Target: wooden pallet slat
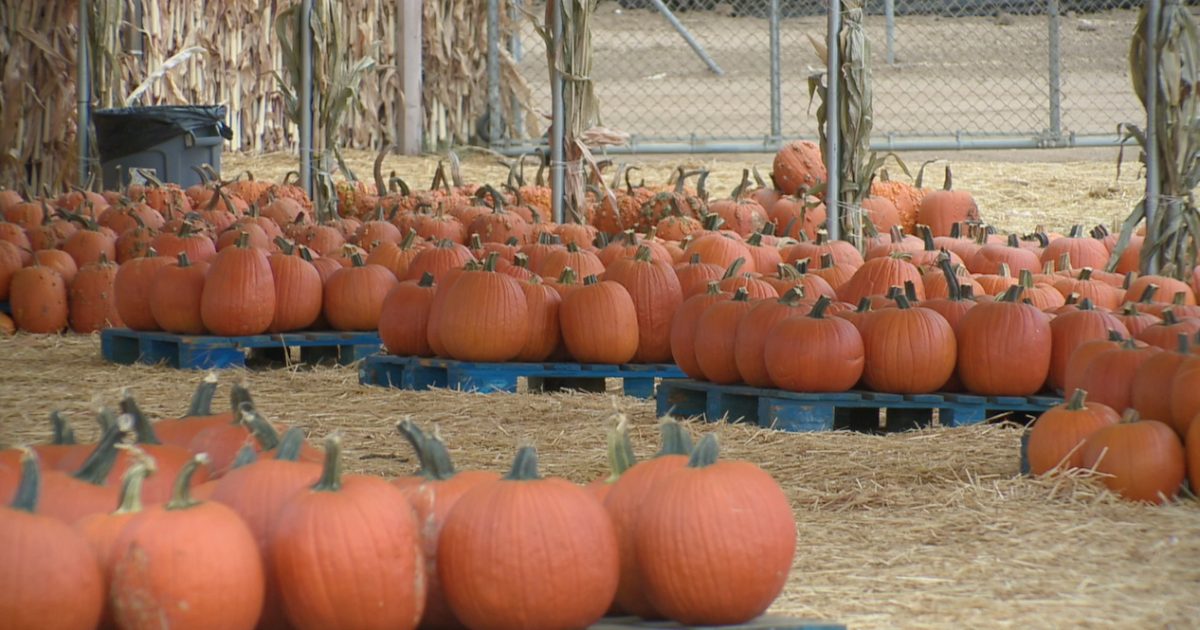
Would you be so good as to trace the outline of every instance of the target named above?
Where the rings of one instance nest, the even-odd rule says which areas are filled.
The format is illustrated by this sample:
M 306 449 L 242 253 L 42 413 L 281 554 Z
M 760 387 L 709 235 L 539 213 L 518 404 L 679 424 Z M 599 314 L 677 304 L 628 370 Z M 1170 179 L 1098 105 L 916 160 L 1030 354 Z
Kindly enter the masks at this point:
M 439 387 L 484 393 L 517 391 L 520 378 L 526 379 L 530 391 L 560 391 L 566 389 L 599 392 L 605 392 L 605 378 L 622 379 L 624 393 L 629 396 L 653 398 L 656 378 L 678 378 L 684 375 L 675 364 L 615 365 L 566 363 L 490 363 L 468 362 L 439 358 L 420 358 L 385 355 L 368 356 L 360 367 L 360 383 L 364 384 L 417 390 Z
M 302 363 L 311 365 L 326 362 L 348 365 L 380 351 L 382 344 L 376 332 L 355 333 L 311 331 L 238 337 L 228 337 L 133 331 L 126 328 L 111 328 L 101 331 L 101 353 L 106 360 L 121 364 L 160 364 L 179 369 L 212 369 L 245 367 L 248 352 L 257 353 L 268 359 L 283 359 L 288 348 L 299 348 Z
M 931 425 L 935 409 L 943 426 L 965 426 L 979 423 L 1000 415 L 1013 414 L 1034 417 L 1063 400 L 1052 396 L 994 397 L 949 393 L 937 393 L 909 395 L 861 391 L 830 393 L 803 393 L 749 387 L 742 385 L 722 385 L 686 379 L 664 379 L 657 390 L 657 413 L 687 417 L 704 416 L 708 421 L 728 420 L 754 423 L 761 427 L 792 431 L 819 431 L 847 429 L 877 432 L 885 429 L 880 424 L 880 409 L 887 409 L 886 431 L 900 431 Z
M 783 615 L 767 614 L 741 624 L 721 626 L 705 626 L 704 630 L 846 630 L 846 626 L 835 622 L 797 618 Z M 688 630 L 693 627 L 669 621 L 648 621 L 635 617 L 607 617 L 589 626 L 588 630 L 617 630 L 640 629 L 676 630 Z

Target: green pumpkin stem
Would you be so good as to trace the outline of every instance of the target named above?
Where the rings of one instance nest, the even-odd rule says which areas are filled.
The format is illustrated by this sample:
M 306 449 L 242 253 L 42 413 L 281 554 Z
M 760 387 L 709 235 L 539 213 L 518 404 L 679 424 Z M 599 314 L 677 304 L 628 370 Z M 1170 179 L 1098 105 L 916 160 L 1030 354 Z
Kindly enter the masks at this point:
M 741 268 L 743 267 L 746 261 L 745 258 L 739 257 L 729 265 L 721 279 L 727 279 L 736 277 Z
M 105 428 L 96 446 L 78 470 L 70 475 L 76 479 L 99 486 L 104 484 L 105 480 L 116 463 L 118 452 L 116 446 L 123 438 L 127 430 L 118 420 L 111 409 L 103 409 L 100 413 L 101 420 Z
M 1159 285 L 1152 283 L 1145 287 L 1138 303 L 1145 304 L 1153 303 L 1153 299 L 1160 288 Z
M 650 262 L 652 258 L 652 249 L 647 245 L 644 244 L 639 246 L 633 258 L 636 262 Z
M 786 306 L 793 307 L 799 306 L 800 300 L 805 297 L 805 286 L 797 284 L 789 288 L 778 300 L 778 302 Z
M 196 455 L 182 468 L 175 481 L 171 498 L 165 506 L 165 510 L 178 510 L 187 509 L 204 503 L 196 500 L 191 495 L 192 481 L 194 474 L 199 467 L 211 463 L 208 454 L 201 453 Z
M 573 285 L 577 284 L 577 272 L 569 266 L 564 268 L 557 280 L 558 284 L 569 285 Z
M 1085 409 L 1086 398 L 1088 393 L 1084 389 L 1076 388 L 1069 399 L 1065 408 L 1070 411 L 1077 411 Z
M 717 462 L 720 450 L 716 433 L 709 433 L 702 438 L 693 450 L 686 467 L 693 468 L 700 468 L 712 465 Z
M 15 496 L 9 507 L 13 509 L 34 513 L 39 499 L 41 482 L 41 473 L 39 461 L 35 451 L 27 448 L 22 448 L 21 463 L 21 475 Z
M 366 264 L 361 254 L 361 252 L 356 250 L 351 255 L 352 266 L 357 268 L 358 267 L 362 267 Z
M 294 426 L 285 431 L 276 448 L 275 459 L 283 461 L 298 461 L 302 447 L 304 446 L 306 437 L 304 430 L 300 427 Z
M 235 419 L 234 423 L 240 423 L 241 419 L 237 412 L 245 406 L 251 410 L 255 410 L 256 408 L 248 390 L 242 383 L 235 383 L 232 388 L 230 394 L 231 408 L 234 412 Z
M 1018 284 L 1009 287 L 998 301 L 1003 302 L 1019 303 L 1021 295 L 1024 289 Z
M 157 437 L 151 423 L 126 387 L 123 391 L 120 406 L 122 413 L 128 414 L 132 419 L 137 444 L 162 445 L 161 441 Z
M 249 248 L 249 237 L 250 235 L 248 231 L 241 231 L 235 241 L 234 245 L 239 248 L 245 249 Z
M 119 493 L 118 507 L 114 514 L 120 514 L 137 513 L 143 510 L 142 495 L 142 489 L 146 478 L 154 472 L 153 461 L 148 457 L 134 464 L 124 473 Z
M 317 484 L 313 486 L 313 491 L 322 491 L 335 492 L 341 489 L 342 481 L 342 445 L 340 435 L 331 435 L 325 439 L 325 457 L 321 475 Z
M 231 465 L 231 469 L 237 469 L 255 463 L 258 459 L 256 451 L 251 443 L 246 442 L 239 449 L 235 456 L 235 458 Z
M 1174 295 L 1172 304 L 1176 306 L 1182 306 L 1186 305 L 1186 292 L 1182 291 L 1177 291 Z
M 418 282 L 418 286 L 426 288 L 433 287 L 435 284 L 435 277 L 431 272 L 425 271 L 422 276 Z
M 619 414 L 617 420 L 607 433 L 607 457 L 609 465 L 610 475 L 602 483 L 609 484 L 615 483 L 625 471 L 638 462 L 629 437 L 627 417 L 623 414 Z
M 958 279 L 957 275 L 948 256 L 941 256 L 938 264 L 946 279 L 949 299 L 953 301 L 958 301 L 962 300 L 961 284 Z
M 439 436 L 429 436 L 409 419 L 404 419 L 397 425 L 397 429 L 414 450 L 421 468 L 419 475 L 431 481 L 447 480 L 457 474 L 447 448 Z
M 738 287 L 735 292 L 732 301 L 739 302 L 749 302 L 749 298 L 748 291 L 745 287 Z
M 192 398 L 187 411 L 184 417 L 201 417 L 213 415 L 211 411 L 211 405 L 217 386 L 217 375 L 211 372 L 206 375 L 197 388 Z
M 824 319 L 827 308 L 832 304 L 831 299 L 825 295 L 821 295 L 817 300 L 808 316 L 817 319 Z M 862 299 L 867 301 L 869 308 L 869 300 L 865 297 Z
M 907 310 L 911 308 L 911 305 L 908 298 L 902 294 L 895 297 L 895 300 L 897 308 L 903 310 Z
M 1177 336 L 1178 339 L 1177 352 L 1181 354 L 1188 355 L 1190 351 L 1190 343 L 1189 336 L 1185 333 L 1179 333 Z
M 509 481 L 528 481 L 542 479 L 538 472 L 538 459 L 536 449 L 532 446 L 522 446 L 518 450 L 510 470 L 502 479 Z
M 595 274 L 591 274 L 586 277 L 585 278 L 583 283 L 586 287 L 600 282 Z
M 241 418 L 241 422 L 251 433 L 261 450 L 277 449 L 282 439 L 277 429 L 257 412 L 251 403 L 243 402 L 238 409 L 238 414 Z
M 52 444 L 57 445 L 75 445 L 77 442 L 72 427 L 60 410 L 53 410 L 50 415 L 50 420 L 53 430 L 53 439 Z
M 1161 312 L 1162 323 L 1159 325 L 1168 326 L 1178 324 L 1179 320 L 1175 314 L 1173 307 L 1167 306 Z
M 660 429 L 662 444 L 659 451 L 653 456 L 656 458 L 671 455 L 690 455 L 692 451 L 692 440 L 690 434 L 683 425 L 670 418 L 664 418 L 660 423 Z

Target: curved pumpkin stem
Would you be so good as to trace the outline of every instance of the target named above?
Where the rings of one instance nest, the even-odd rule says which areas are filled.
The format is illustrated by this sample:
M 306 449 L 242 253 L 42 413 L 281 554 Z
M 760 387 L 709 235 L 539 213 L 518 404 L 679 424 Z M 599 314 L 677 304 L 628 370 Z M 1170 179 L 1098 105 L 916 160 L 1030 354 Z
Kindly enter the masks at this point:
M 1068 401 L 1065 409 L 1071 411 L 1077 411 L 1084 410 L 1087 395 L 1087 391 L 1076 387 Z
M 257 453 L 251 443 L 247 442 L 241 446 L 235 456 L 234 460 L 231 465 L 231 470 L 243 467 L 254 463 L 258 460 Z
M 688 468 L 702 468 L 715 464 L 719 456 L 719 445 L 716 433 L 709 433 L 701 439 L 692 452 L 687 465 Z
M 165 510 L 176 510 L 187 509 L 203 503 L 194 499 L 191 494 L 192 479 L 196 470 L 201 466 L 209 463 L 209 458 L 207 454 L 201 453 L 194 456 L 181 470 L 175 481 L 170 501 L 165 506 Z
M 794 307 L 799 306 L 800 300 L 805 299 L 805 289 L 803 285 L 796 284 L 789 288 L 778 300 L 778 302 L 787 306 Z
M 628 418 L 623 414 L 617 414 L 616 421 L 607 434 L 607 456 L 611 475 L 602 482 L 606 484 L 611 484 L 616 482 L 624 472 L 636 464 L 637 460 L 630 441 L 628 430 Z
M 501 480 L 514 481 L 528 481 L 542 479 L 538 473 L 538 461 L 536 449 L 532 446 L 527 445 L 519 448 L 509 472 Z
M 71 425 L 61 411 L 57 410 L 53 410 L 50 415 L 50 420 L 53 430 L 53 439 L 52 444 L 59 445 L 75 445 L 77 442 Z
M 154 460 L 139 449 L 141 456 L 140 461 L 132 465 L 123 475 L 118 502 L 118 507 L 114 514 L 139 513 L 143 509 L 142 496 L 142 490 L 145 479 L 155 471 Z
M 342 449 L 341 438 L 336 435 L 330 435 L 325 442 L 325 458 L 321 476 L 318 483 L 311 488 L 315 491 L 337 492 L 342 486 L 342 466 L 341 457 Z
M 124 388 L 120 405 L 122 413 L 127 414 L 132 418 L 137 444 L 162 445 L 161 441 L 157 437 L 150 421 L 132 396 L 128 388 Z
M 410 420 L 406 418 L 396 425 L 398 430 L 414 449 L 421 467 L 420 475 L 431 481 L 438 481 L 450 479 L 457 474 L 447 449 L 439 436 L 429 436 Z
M 743 267 L 746 261 L 745 258 L 739 257 L 729 265 L 721 279 L 727 279 L 736 277 L 741 268 Z
M 13 509 L 35 513 L 40 493 L 41 477 L 40 465 L 35 451 L 27 448 L 22 448 L 21 463 L 21 475 L 15 496 L 9 507 Z
M 690 455 L 692 451 L 692 441 L 691 436 L 684 426 L 670 417 L 661 419 L 660 428 L 662 443 L 661 449 L 653 456 L 656 458 L 668 455 Z
M 116 446 L 122 439 L 128 430 L 128 426 L 123 426 L 110 409 L 102 409 L 99 415 L 105 429 L 98 443 L 78 470 L 70 475 L 76 479 L 95 485 L 102 485 L 115 464 L 118 454 Z

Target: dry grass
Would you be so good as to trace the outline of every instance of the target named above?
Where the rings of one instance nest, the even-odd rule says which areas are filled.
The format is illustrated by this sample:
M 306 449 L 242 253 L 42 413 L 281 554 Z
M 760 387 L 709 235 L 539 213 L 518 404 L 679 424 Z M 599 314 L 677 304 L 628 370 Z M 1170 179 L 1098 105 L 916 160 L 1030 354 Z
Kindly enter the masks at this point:
M 789 584 L 775 606 L 778 611 L 841 622 L 854 628 L 1111 627 L 1146 628 L 1194 628 L 1200 609 L 1197 599 L 1200 511 L 1191 499 L 1159 508 L 1122 504 L 1090 479 L 1032 480 L 1018 476 L 1019 430 L 1001 426 L 943 429 L 880 436 L 846 433 L 792 434 L 729 424 L 692 424 L 693 435 L 718 431 L 726 457 L 747 459 L 765 468 L 782 484 L 792 502 L 799 531 L 797 554 Z M 222 383 L 246 379 L 262 410 L 270 418 L 307 427 L 314 438 L 336 431 L 345 437 L 350 469 L 394 476 L 415 470 L 415 460 L 392 426 L 407 414 L 423 425 L 439 424 L 460 466 L 504 470 L 517 444 L 526 439 L 539 447 L 544 472 L 583 483 L 604 473 L 604 421 L 614 408 L 629 414 L 636 452 L 645 458 L 657 443 L 653 403 L 605 395 L 466 394 L 446 391 L 411 392 L 359 386 L 354 368 L 321 368 L 313 370 L 222 371 Z M 157 417 L 179 415 L 200 373 L 145 366 L 117 366 L 100 360 L 98 336 L 20 336 L 0 342 L 0 444 L 34 443 L 50 435 L 46 415 L 55 407 L 67 412 L 84 438 L 94 435 L 88 409 L 97 402 L 115 405 L 120 387 L 129 386 L 148 412 Z
M 952 161 L 954 188 L 971 192 L 976 199 L 985 219 L 1004 231 L 1030 232 L 1038 225 L 1064 233 L 1072 224 L 1079 223 L 1090 226 L 1100 222 L 1110 226 L 1122 222 L 1144 191 L 1144 180 L 1138 177 L 1136 165 L 1128 163 L 1117 180 L 1114 149 L 1110 159 L 1051 162 L 962 161 L 956 156 Z M 634 180 L 644 176 L 648 183 L 664 183 L 680 163 L 690 169 L 705 167 L 712 171 L 707 186 L 714 197 L 727 196 L 739 182 L 743 168 L 756 164 L 764 174 L 770 171 L 772 155 L 764 154 L 743 156 L 616 156 L 613 161 L 637 165 L 641 170 Z M 223 157 L 223 169 L 228 177 L 251 169 L 259 179 L 281 180 L 286 172 L 298 168 L 293 154 L 272 153 L 259 155 L 229 155 Z M 427 187 L 432 180 L 439 158 L 435 156 L 412 157 L 388 155 L 384 163 L 384 173 L 394 171 L 413 187 Z M 470 151 L 463 155 L 464 178 L 470 182 L 503 182 L 508 169 L 496 163 L 496 156 L 482 151 Z M 369 179 L 374 155 L 365 151 L 346 151 L 347 162 L 360 178 Z M 940 165 L 931 165 L 925 181 L 925 187 L 941 187 L 942 175 Z M 904 159 L 915 169 L 921 159 L 905 155 Z M 904 180 L 904 175 L 891 167 L 892 178 Z

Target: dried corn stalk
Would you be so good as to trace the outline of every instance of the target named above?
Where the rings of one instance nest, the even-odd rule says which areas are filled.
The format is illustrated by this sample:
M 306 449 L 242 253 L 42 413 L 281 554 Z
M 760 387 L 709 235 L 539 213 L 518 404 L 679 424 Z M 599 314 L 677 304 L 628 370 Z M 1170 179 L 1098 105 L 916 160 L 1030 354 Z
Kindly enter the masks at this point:
M 1154 207 L 1141 253 L 1140 267 L 1144 272 L 1150 268 L 1190 280 L 1191 270 L 1197 265 L 1197 238 L 1200 234 L 1200 221 L 1193 193 L 1200 180 L 1200 94 L 1196 91 L 1200 80 L 1200 32 L 1188 9 L 1177 1 L 1169 0 L 1163 3 L 1157 31 L 1158 50 L 1148 50 L 1145 34 L 1149 17 L 1145 6 L 1140 10 L 1138 22 L 1131 41 L 1130 66 L 1132 85 L 1144 107 L 1147 103 L 1145 68 L 1147 56 L 1157 56 L 1157 74 L 1156 124 L 1154 129 L 1144 130 L 1131 123 L 1121 125 L 1127 139 L 1135 139 L 1143 148 L 1142 160 L 1156 160 L 1158 167 L 1159 199 L 1142 199 L 1125 222 L 1108 267 L 1114 268 L 1137 225 L 1147 218 L 1147 205 Z M 1157 156 L 1144 155 L 1148 133 L 1154 133 L 1158 144 Z

